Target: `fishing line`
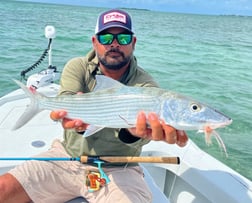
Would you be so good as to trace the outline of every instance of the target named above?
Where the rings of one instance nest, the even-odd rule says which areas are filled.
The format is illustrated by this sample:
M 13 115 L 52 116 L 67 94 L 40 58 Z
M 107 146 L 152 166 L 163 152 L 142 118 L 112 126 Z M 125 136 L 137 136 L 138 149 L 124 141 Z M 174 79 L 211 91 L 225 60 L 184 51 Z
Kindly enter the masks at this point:
M 173 191 L 175 187 L 175 185 L 179 171 L 180 171 L 181 167 L 182 163 L 181 165 L 182 160 L 184 160 L 184 158 L 187 152 L 188 151 L 191 144 L 191 142 L 186 144 L 189 145 L 185 147 L 187 147 L 187 151 L 186 149 L 185 154 L 184 152 L 182 157 L 181 155 L 180 163 L 177 170 L 175 170 L 174 178 L 172 182 L 170 191 L 168 197 L 170 200 Z

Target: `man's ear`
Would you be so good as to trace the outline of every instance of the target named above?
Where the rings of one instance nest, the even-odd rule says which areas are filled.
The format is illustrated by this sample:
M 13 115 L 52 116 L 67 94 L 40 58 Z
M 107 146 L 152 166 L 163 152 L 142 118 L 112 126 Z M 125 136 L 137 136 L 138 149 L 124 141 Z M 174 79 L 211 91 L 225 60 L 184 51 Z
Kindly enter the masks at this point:
M 97 38 L 94 36 L 92 36 L 92 42 L 94 50 L 96 47 L 97 42 Z
M 135 46 L 137 39 L 134 35 L 133 37 L 132 41 L 133 40 L 132 44 L 133 48 L 134 51 L 135 47 Z

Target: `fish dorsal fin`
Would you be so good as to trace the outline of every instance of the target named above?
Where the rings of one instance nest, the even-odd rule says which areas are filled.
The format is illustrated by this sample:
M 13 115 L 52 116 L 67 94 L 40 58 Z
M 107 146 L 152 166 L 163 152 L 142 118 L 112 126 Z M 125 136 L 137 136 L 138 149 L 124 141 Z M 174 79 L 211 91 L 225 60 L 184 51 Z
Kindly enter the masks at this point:
M 118 81 L 106 76 L 102 75 L 96 75 L 96 85 L 93 91 L 99 91 L 97 90 L 107 89 L 115 87 L 120 87 L 124 86 L 123 84 Z

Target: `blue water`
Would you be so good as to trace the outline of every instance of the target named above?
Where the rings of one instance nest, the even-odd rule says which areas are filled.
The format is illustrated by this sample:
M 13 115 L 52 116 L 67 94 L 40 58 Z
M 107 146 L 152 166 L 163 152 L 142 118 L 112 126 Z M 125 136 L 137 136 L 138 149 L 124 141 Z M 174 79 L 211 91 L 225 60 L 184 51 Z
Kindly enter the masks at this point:
M 140 10 L 128 10 L 133 17 L 135 32 L 138 39 L 135 52 L 139 64 L 152 74 L 162 87 L 188 95 L 208 104 L 225 113 L 233 119 L 233 124 L 225 128 L 218 130 L 226 145 L 229 157 L 227 158 L 222 154 L 215 141 L 211 147 L 205 146 L 204 136 L 195 132 L 189 132 L 190 136 L 196 143 L 202 149 L 228 165 L 245 176 L 252 180 L 252 123 L 251 119 L 252 111 L 252 17 L 238 16 L 219 16 L 197 15 L 166 13 Z M 57 31 L 57 36 L 53 43 L 53 63 L 61 71 L 64 65 L 70 58 L 86 54 L 91 47 L 91 37 L 94 33 L 97 14 L 105 9 L 61 5 L 28 3 L 9 1 L 0 1 L 0 62 L 1 66 L 0 73 L 1 96 L 17 88 L 10 78 L 20 79 L 20 72 L 33 64 L 40 56 L 47 46 L 47 40 L 44 36 L 44 29 L 46 25 L 54 25 Z M 46 68 L 48 64 L 46 59 L 34 72 Z

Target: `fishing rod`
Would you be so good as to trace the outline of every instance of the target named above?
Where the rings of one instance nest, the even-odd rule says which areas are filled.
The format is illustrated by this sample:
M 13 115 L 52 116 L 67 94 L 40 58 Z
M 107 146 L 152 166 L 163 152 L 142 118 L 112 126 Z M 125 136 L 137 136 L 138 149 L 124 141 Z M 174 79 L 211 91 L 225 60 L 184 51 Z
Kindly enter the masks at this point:
M 180 160 L 179 157 L 157 157 L 137 156 L 82 156 L 78 157 L 0 157 L 0 161 L 27 161 L 31 160 L 44 161 L 78 161 L 82 163 L 96 163 L 100 161 L 104 163 L 154 163 L 175 164 L 180 164 Z
M 78 161 L 82 163 L 90 163 L 97 164 L 98 170 L 99 170 L 100 178 L 96 178 L 99 183 L 98 186 L 96 184 L 95 188 L 100 187 L 99 185 L 102 185 L 110 183 L 110 179 L 109 178 L 103 170 L 102 168 L 102 164 L 105 163 L 153 163 L 174 164 L 180 164 L 180 158 L 178 157 L 158 157 L 136 156 L 81 156 L 79 157 L 0 157 L 0 161 L 27 161 L 31 160 L 44 161 Z M 88 184 L 87 183 L 88 189 L 91 192 L 97 190 L 93 188 Z M 89 181 L 86 183 L 90 182 L 93 176 L 88 177 Z

